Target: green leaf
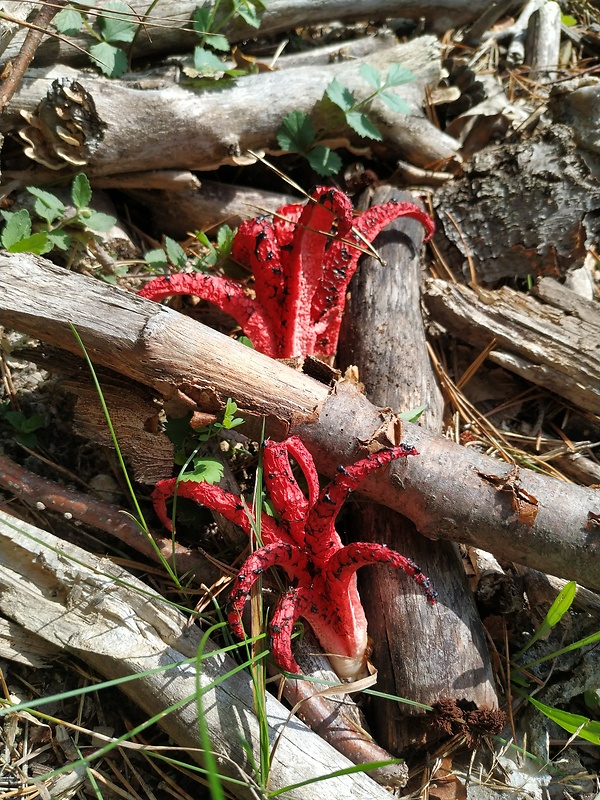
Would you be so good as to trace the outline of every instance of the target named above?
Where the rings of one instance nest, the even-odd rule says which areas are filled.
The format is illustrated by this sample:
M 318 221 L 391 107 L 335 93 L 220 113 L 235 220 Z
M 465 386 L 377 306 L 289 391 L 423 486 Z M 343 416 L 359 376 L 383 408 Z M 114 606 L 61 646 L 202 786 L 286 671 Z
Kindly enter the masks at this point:
M 384 138 L 377 127 L 366 114 L 359 112 L 349 112 L 345 115 L 348 125 L 362 137 L 380 141 Z
M 102 212 L 90 211 L 89 214 L 78 214 L 77 220 L 79 221 L 87 228 L 94 231 L 101 232 L 110 230 L 116 223 L 116 218 L 108 214 Z
M 515 655 L 514 660 L 519 658 L 536 642 L 547 635 L 553 627 L 557 625 L 570 608 L 574 600 L 577 589 L 577 582 L 571 581 L 564 586 L 552 604 L 540 626 L 522 649 Z
M 184 267 L 187 262 L 187 257 L 185 252 L 175 240 L 165 235 L 165 248 L 169 262 L 174 265 L 180 267 Z
M 234 0 L 234 10 L 247 24 L 257 29 L 259 28 L 261 23 L 260 14 L 266 7 L 266 3 L 260 2 L 255 3 L 248 0 Z
M 231 227 L 226 224 L 222 224 L 218 230 L 216 240 L 218 249 L 221 255 L 229 255 L 235 236 L 235 232 Z
M 208 76 L 213 77 L 219 74 L 223 74 L 226 68 L 224 63 L 212 52 L 201 46 L 197 46 L 194 50 L 194 67 L 198 74 L 194 77 Z
M 67 36 L 72 36 L 78 33 L 84 23 L 84 18 L 80 13 L 71 6 L 68 6 L 56 14 L 53 21 L 58 32 Z
M 425 404 L 420 406 L 398 414 L 398 418 L 405 421 L 413 422 L 417 422 L 429 405 Z
M 561 23 L 567 27 L 572 27 L 576 25 L 577 25 L 577 19 L 570 15 L 562 15 L 561 18 Z
M 186 482 L 190 481 L 197 482 L 205 482 L 210 484 L 214 484 L 219 482 L 223 476 L 224 469 L 222 464 L 217 460 L 209 458 L 194 458 L 194 468 L 192 472 L 186 473 L 181 477 L 181 482 Z
M 206 37 L 206 45 L 216 50 L 224 52 L 229 52 L 230 48 L 230 44 L 228 40 L 225 36 L 218 34 L 213 34 L 209 33 Z
M 364 80 L 368 82 L 371 86 L 377 90 L 381 84 L 381 75 L 379 71 L 374 67 L 369 64 L 363 64 L 360 69 L 360 73 Z
M 133 39 L 135 35 L 137 27 L 136 23 L 132 22 L 132 11 L 124 4 L 116 1 L 106 3 L 103 7 L 101 13 L 97 18 L 97 24 L 103 38 L 106 42 L 113 43 L 130 43 Z
M 544 704 L 532 697 L 526 698 L 542 713 L 561 727 L 570 733 L 577 733 L 578 736 L 597 745 L 600 745 L 600 722 L 591 720 L 587 717 L 558 709 Z
M 387 92 L 381 91 L 378 96 L 390 109 L 396 112 L 404 114 L 411 114 L 411 109 L 407 102 L 402 98 L 397 95 Z
M 26 209 L 22 209 L 16 212 L 3 212 L 3 216 L 7 221 L 0 239 L 3 247 L 7 250 L 22 240 L 30 236 L 31 232 L 31 219 L 29 213 Z
M 118 78 L 126 72 L 127 68 L 127 58 L 124 51 L 106 42 L 102 42 L 89 46 L 89 53 L 92 59 L 100 69 L 107 77 Z
M 251 349 L 255 349 L 253 344 L 251 340 L 246 336 L 242 335 L 237 338 L 237 341 L 241 344 L 250 348 Z
M 46 231 L 41 231 L 23 239 L 6 248 L 11 253 L 27 252 L 38 255 L 43 255 L 49 252 L 53 249 L 53 243 L 49 240 Z
M 212 9 L 208 6 L 203 6 L 201 7 L 196 7 L 192 14 L 192 26 L 194 31 L 202 35 L 210 32 Z
M 92 194 L 91 186 L 87 177 L 84 173 L 78 173 L 75 177 L 72 184 L 71 195 L 74 204 L 77 209 L 80 210 L 88 206 L 91 200 Z
M 37 445 L 38 441 L 37 436 L 33 433 L 16 433 L 15 440 L 22 445 L 30 449 L 35 449 Z
M 335 78 L 328 86 L 325 91 L 326 96 L 336 105 L 341 108 L 344 112 L 348 112 L 356 103 L 353 93 L 345 87 Z
M 387 74 L 383 88 L 387 88 L 413 82 L 416 80 L 416 76 L 409 69 L 398 64 L 392 64 L 389 69 Z
M 306 158 L 312 168 L 320 175 L 325 177 L 340 173 L 342 166 L 342 161 L 339 155 L 328 147 L 321 145 L 317 145 L 306 154 Z
M 299 110 L 294 110 L 287 114 L 277 132 L 277 140 L 281 149 L 290 152 L 305 153 L 313 143 L 315 139 L 315 135 L 314 128 L 307 114 Z
M 167 266 L 168 260 L 165 251 L 161 248 L 160 248 L 147 251 L 144 258 L 149 265 L 155 269 L 163 269 Z
M 48 240 L 52 245 L 53 248 L 57 248 L 64 251 L 68 250 L 71 244 L 71 236 L 65 231 L 59 230 L 45 232 Z

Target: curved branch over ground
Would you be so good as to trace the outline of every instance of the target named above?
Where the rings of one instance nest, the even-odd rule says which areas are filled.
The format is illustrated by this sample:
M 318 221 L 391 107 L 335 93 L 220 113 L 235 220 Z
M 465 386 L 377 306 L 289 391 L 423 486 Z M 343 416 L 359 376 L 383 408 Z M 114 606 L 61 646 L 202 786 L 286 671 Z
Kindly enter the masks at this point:
M 338 465 L 355 461 L 372 442 L 390 443 L 398 421 L 389 409 L 375 408 L 351 383 L 339 382 L 333 389 L 306 375 L 254 351 L 174 311 L 82 275 L 71 273 L 41 258 L 24 254 L 0 255 L 0 323 L 81 356 L 69 324 L 76 326 L 93 361 L 138 381 L 169 397 L 182 390 L 207 412 L 223 408 L 228 397 L 234 397 L 242 413 L 266 417 L 268 433 L 279 438 L 294 432 L 302 437 L 323 474 L 334 475 Z M 591 588 L 600 588 L 600 493 L 523 469 L 517 474 L 506 465 L 407 422 L 402 437 L 421 453 L 404 464 L 395 464 L 364 484 L 364 494 L 412 519 L 422 535 L 468 543 L 493 552 L 498 558 L 515 561 L 554 575 L 573 579 Z

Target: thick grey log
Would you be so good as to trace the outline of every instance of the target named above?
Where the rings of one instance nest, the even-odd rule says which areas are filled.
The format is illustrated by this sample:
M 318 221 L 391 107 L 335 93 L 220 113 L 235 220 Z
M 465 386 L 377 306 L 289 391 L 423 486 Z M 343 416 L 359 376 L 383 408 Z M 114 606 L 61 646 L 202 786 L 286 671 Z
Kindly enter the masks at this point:
M 190 625 L 187 617 L 123 568 L 0 511 L 0 613 L 29 632 L 83 661 L 108 679 L 138 674 L 163 666 L 172 668 L 122 684 L 122 690 L 150 716 L 179 703 L 180 707 L 166 714 L 159 723 L 178 745 L 189 750 L 193 758 L 203 764 L 197 714 L 197 680 L 204 691 L 200 701 L 221 775 L 248 782 L 248 788 L 227 782 L 227 789 L 242 799 L 256 797 L 249 787 L 253 786 L 253 764 L 259 764 L 259 725 L 254 710 L 252 681 L 248 672 L 239 671 L 220 682 L 225 674 L 235 670 L 237 664 L 208 640 L 199 675 L 193 660 L 197 656 L 203 631 Z M 265 695 L 270 747 L 279 739 L 270 774 L 271 791 L 353 765 L 295 717 L 288 723 L 288 711 L 270 694 Z M 358 774 L 331 779 L 281 795 L 289 800 L 337 800 L 341 797 L 357 800 L 386 800 L 390 795 L 367 776 Z M 243 742 L 247 743 L 255 762 L 251 762 Z
M 59 67 L 25 77 L 0 126 L 4 133 L 25 126 L 18 112 L 40 113 L 50 129 L 43 136 L 35 121 L 24 133 L 31 142 L 43 137 L 45 145 L 33 145 L 33 152 L 41 163 L 52 162 L 47 153 L 51 153 L 59 169 L 75 171 L 84 168 L 88 176 L 167 169 L 212 170 L 223 164 L 243 164 L 253 160 L 248 151 L 280 153 L 276 133 L 286 115 L 294 109 L 310 114 L 316 129 L 327 131 L 326 143 L 334 147 L 353 146 L 370 147 L 370 143 L 351 131 L 337 108 L 320 102 L 329 83 L 336 77 L 360 99 L 372 94 L 372 88 L 360 75 L 360 66 L 368 63 L 385 75 L 391 64 L 400 63 L 415 73 L 415 81 L 393 89 L 410 106 L 410 115 L 393 112 L 377 98 L 370 105 L 370 116 L 383 134 L 383 146 L 392 156 L 424 165 L 455 157 L 460 144 L 433 126 L 422 113 L 425 87 L 437 85 L 440 77 L 440 45 L 434 37 L 426 36 L 350 62 L 311 67 L 301 67 L 246 76 L 228 86 L 196 90 L 172 84 L 151 89 L 134 88 L 125 81 L 113 81 Z M 64 103 L 83 143 L 70 147 L 54 130 L 52 107 Z M 66 101 L 60 88 L 51 89 L 52 81 L 68 74 Z M 70 163 L 59 153 L 65 153 L 76 162 Z M 50 90 L 50 99 L 39 106 Z M 61 116 L 60 128 L 67 124 Z
M 419 534 L 413 522 L 398 513 L 372 503 L 360 503 L 350 516 L 353 539 L 382 542 L 414 560 L 439 590 L 439 601 L 433 608 L 402 571 L 377 568 L 359 571 L 359 587 L 369 622 L 369 634 L 373 640 L 373 660 L 379 671 L 379 690 L 430 705 L 443 698 L 472 701 L 477 706 L 497 706 L 493 675 L 482 627 L 457 546 L 447 541 L 430 542 Z M 374 403 L 400 412 L 426 404 L 422 420 L 427 430 L 441 432 L 443 403 L 427 351 L 420 303 L 422 226 L 412 219 L 397 219 L 373 243 L 386 266 L 365 257 L 350 286 L 351 297 L 345 318 L 349 321 L 339 347 L 343 366 L 357 364 L 366 395 Z M 379 698 L 371 699 L 373 724 L 379 741 L 394 753 L 403 752 L 407 745 L 421 742 L 424 734 L 420 711 Z M 384 185 L 374 192 L 373 205 L 390 199 L 415 200 Z
M 0 323 L 81 355 L 68 323 L 78 328 L 92 360 L 155 389 L 166 397 L 182 390 L 207 411 L 223 408 L 229 396 L 237 400 L 241 412 L 266 417 L 268 433 L 276 437 L 298 432 L 311 452 L 321 473 L 334 477 L 340 464 L 349 464 L 365 454 L 365 444 L 375 440 L 390 443 L 384 433 L 398 421 L 390 410 L 377 408 L 345 381 L 331 388 L 175 312 L 88 277 L 71 273 L 33 255 L 0 255 Z M 595 545 L 600 496 L 593 490 L 570 485 L 523 468 L 517 486 L 538 499 L 538 513 L 531 527 L 520 522 L 514 510 L 512 493 L 492 486 L 481 474 L 503 476 L 509 472 L 509 466 L 406 423 L 403 435 L 421 454 L 379 472 L 364 484 L 364 494 L 410 517 L 423 535 L 464 542 L 492 552 L 500 559 L 514 560 L 560 577 L 572 578 L 591 588 L 600 588 L 600 555 Z

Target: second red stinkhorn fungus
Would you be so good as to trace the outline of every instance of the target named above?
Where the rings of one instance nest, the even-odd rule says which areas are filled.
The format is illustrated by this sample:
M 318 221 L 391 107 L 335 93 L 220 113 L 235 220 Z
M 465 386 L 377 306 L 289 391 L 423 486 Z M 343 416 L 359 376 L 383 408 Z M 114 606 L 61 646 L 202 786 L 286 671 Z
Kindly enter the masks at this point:
M 354 218 L 350 200 L 344 193 L 334 188 L 317 187 L 307 205 L 293 204 L 279 209 L 271 224 L 262 216 L 242 223 L 233 242 L 232 257 L 254 274 L 253 298 L 241 283 L 223 277 L 196 272 L 176 274 L 151 280 L 139 294 L 155 301 L 174 295 L 195 295 L 214 304 L 233 317 L 258 350 L 272 357 L 287 358 L 311 355 L 330 357 L 335 354 L 348 285 L 356 269 L 360 255 L 386 225 L 398 217 L 409 216 L 419 221 L 425 229 L 427 238 L 433 234 L 433 224 L 429 216 L 414 203 L 393 201 L 374 206 Z
M 228 620 L 235 634 L 244 637 L 241 614 L 253 584 L 267 568 L 278 566 L 283 569 L 292 584 L 279 601 L 271 619 L 270 628 L 273 658 L 282 669 L 294 673 L 300 671 L 291 650 L 291 637 L 295 622 L 301 617 L 309 622 L 338 675 L 344 679 L 356 677 L 365 669 L 367 655 L 367 623 L 357 590 L 356 572 L 362 565 L 383 564 L 402 569 L 422 586 L 430 602 L 435 602 L 436 594 L 427 578 L 413 561 L 381 544 L 359 542 L 344 546 L 334 526 L 336 517 L 349 493 L 371 472 L 395 459 L 417 454 L 413 448 L 403 444 L 382 450 L 347 467 L 340 467 L 337 476 L 320 493 L 317 474 L 312 457 L 298 437 L 292 437 L 280 443 L 268 440 L 264 444 L 263 466 L 266 486 L 278 519 L 263 514 L 261 518 L 261 534 L 263 546 L 248 557 L 236 576 L 230 598 L 231 608 Z M 192 499 L 218 512 L 250 534 L 253 526 L 251 512 L 240 498 L 214 485 L 169 479 L 158 482 L 153 494 L 155 508 L 162 521 L 171 530 L 172 524 L 167 514 L 166 501 L 177 491 L 178 496 Z M 290 456 L 294 458 L 306 478 L 308 497 L 301 489 L 292 471 Z

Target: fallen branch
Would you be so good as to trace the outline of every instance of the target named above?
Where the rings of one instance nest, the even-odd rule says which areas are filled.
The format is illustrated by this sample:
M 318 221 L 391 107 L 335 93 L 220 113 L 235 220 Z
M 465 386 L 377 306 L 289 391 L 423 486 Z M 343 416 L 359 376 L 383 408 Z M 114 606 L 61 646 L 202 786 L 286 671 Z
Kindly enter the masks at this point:
M 66 271 L 41 258 L 24 254 L 0 255 L 0 323 L 81 355 L 68 323 L 77 328 L 93 361 L 170 396 L 182 390 L 205 411 L 222 410 L 228 397 L 234 397 L 242 414 L 265 416 L 270 436 L 300 435 L 312 453 L 321 472 L 333 477 L 339 465 L 355 461 L 375 439 L 388 445 L 398 422 L 390 409 L 377 409 L 352 385 L 341 381 L 333 389 L 302 373 L 247 348 L 174 311 L 86 277 Z M 492 552 L 499 558 L 518 562 L 551 574 L 576 580 L 591 588 L 600 588 L 600 558 L 597 547 L 600 494 L 594 490 L 567 484 L 523 468 L 517 474 L 506 465 L 406 422 L 403 440 L 415 446 L 422 455 L 392 466 L 364 484 L 364 494 L 412 519 L 422 535 L 468 543 Z M 529 518 L 521 513 L 519 505 L 528 496 L 538 502 Z

